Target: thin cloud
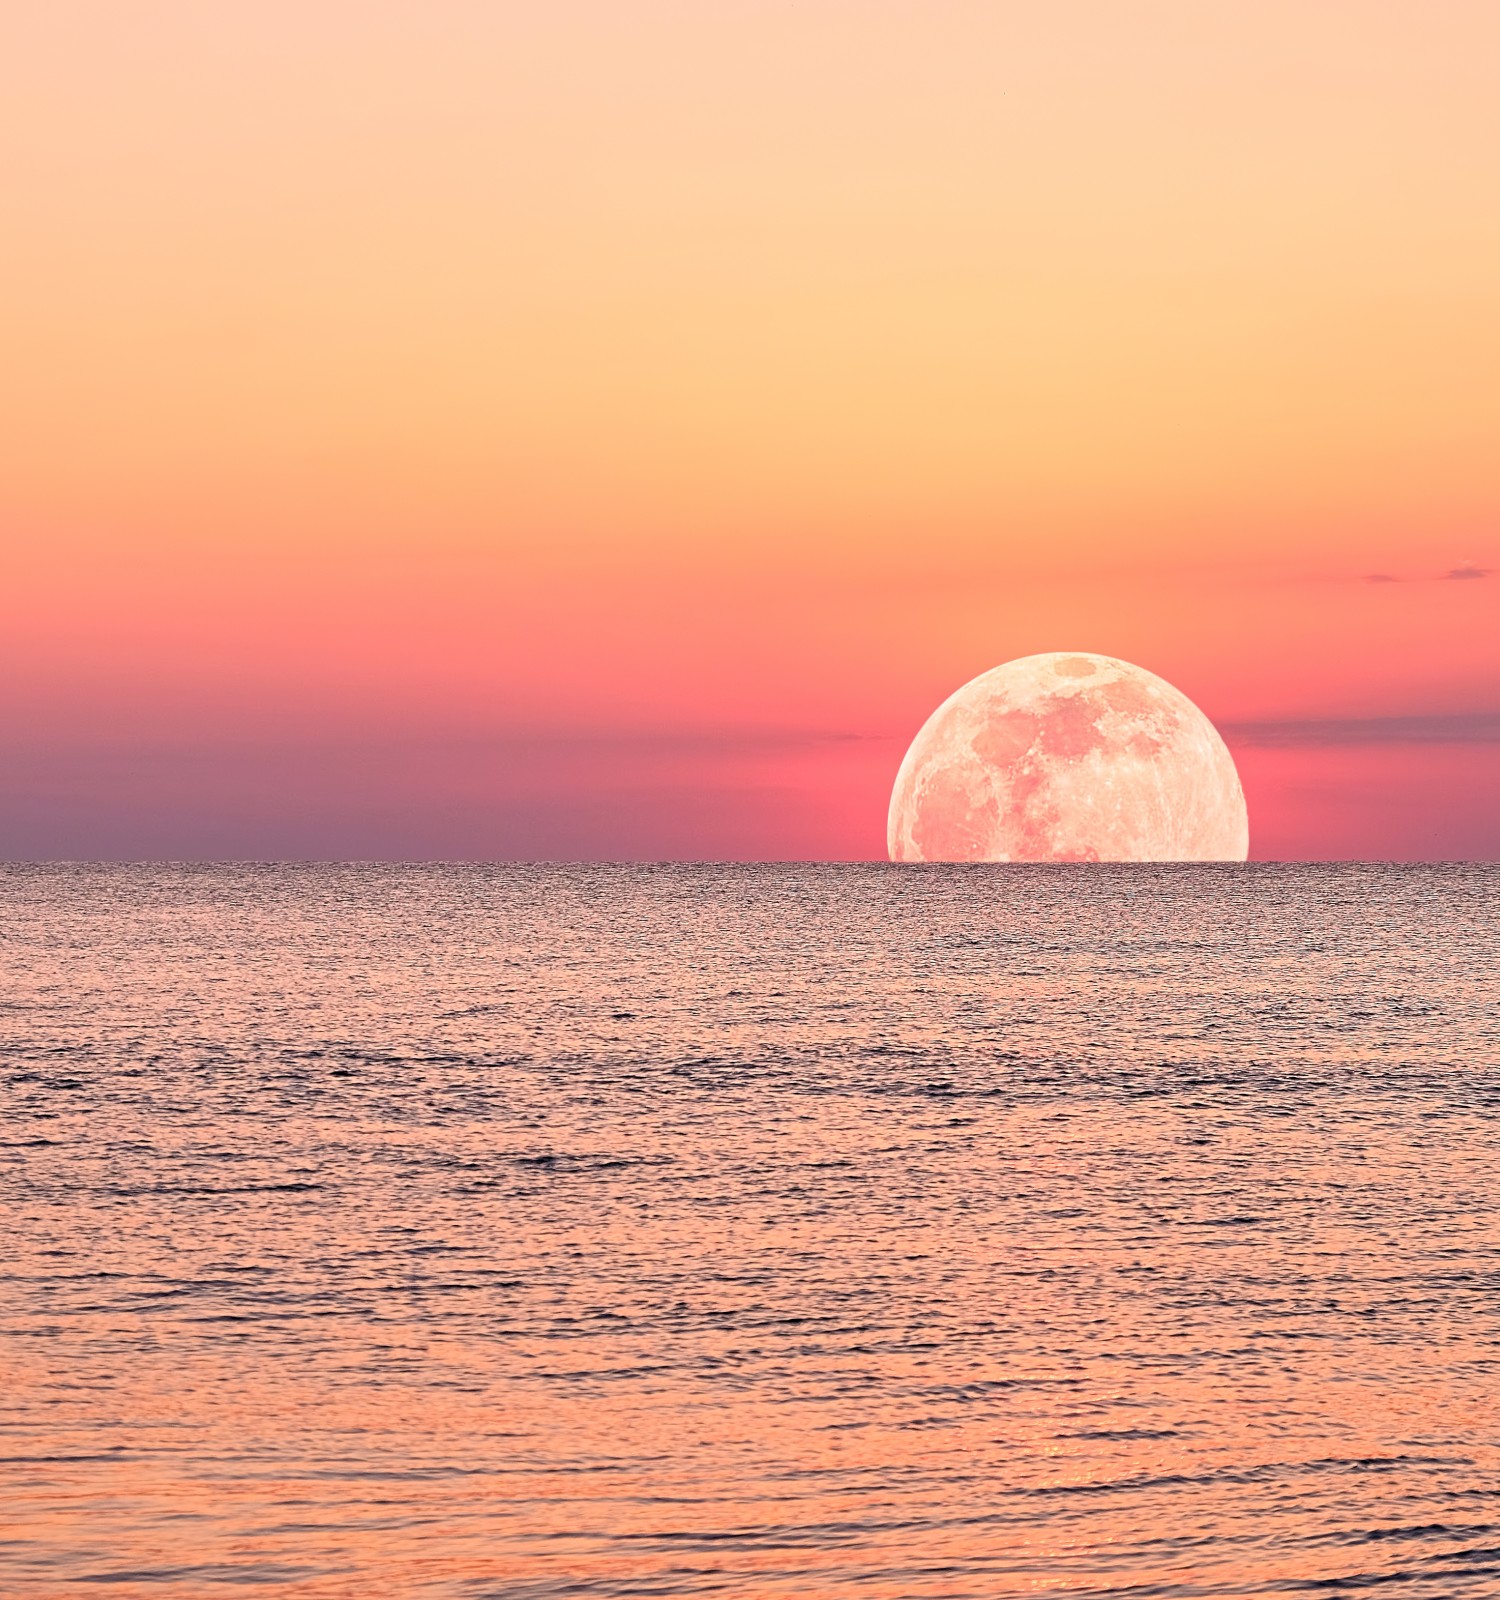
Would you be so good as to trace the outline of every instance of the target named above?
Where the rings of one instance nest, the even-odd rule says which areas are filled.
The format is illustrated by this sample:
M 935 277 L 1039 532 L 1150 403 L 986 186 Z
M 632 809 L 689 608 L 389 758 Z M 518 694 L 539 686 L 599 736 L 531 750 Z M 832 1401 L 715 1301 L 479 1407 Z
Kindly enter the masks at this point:
M 783 728 L 694 728 L 678 729 L 589 729 L 525 730 L 452 741 L 453 745 L 506 750 L 569 750 L 630 753 L 704 755 L 743 753 L 767 754 L 889 740 L 895 735 L 838 730 Z
M 1221 723 L 1220 730 L 1229 744 L 1249 748 L 1346 748 L 1376 746 L 1449 745 L 1500 745 L 1500 712 L 1422 714 L 1360 718 L 1316 718 Z
M 1374 572 L 1363 574 L 1360 579 L 1363 583 L 1377 585 L 1419 583 L 1427 581 L 1459 581 L 1484 579 L 1493 575 L 1496 569 L 1482 567 L 1470 562 L 1465 562 L 1438 575 L 1420 575 L 1416 577 L 1405 577 L 1387 572 Z

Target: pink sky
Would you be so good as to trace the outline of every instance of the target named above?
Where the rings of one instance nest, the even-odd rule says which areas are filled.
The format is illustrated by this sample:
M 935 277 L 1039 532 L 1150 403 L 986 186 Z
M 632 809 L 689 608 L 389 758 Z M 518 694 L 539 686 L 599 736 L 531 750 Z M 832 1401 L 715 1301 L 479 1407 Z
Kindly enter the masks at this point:
M 10 132 L 0 395 L 0 857 L 862 857 L 882 855 L 886 798 L 906 741 L 952 688 L 1007 658 L 1054 648 L 1122 655 L 1175 682 L 1222 726 L 1241 765 L 1255 856 L 1500 856 L 1500 187 L 1493 141 L 1494 6 L 1377 0 L 1013 4 L 844 0 L 364 6 L 316 0 L 227 9 L 163 0 L 130 9 L 64 0 L 5 24 L 0 94 Z

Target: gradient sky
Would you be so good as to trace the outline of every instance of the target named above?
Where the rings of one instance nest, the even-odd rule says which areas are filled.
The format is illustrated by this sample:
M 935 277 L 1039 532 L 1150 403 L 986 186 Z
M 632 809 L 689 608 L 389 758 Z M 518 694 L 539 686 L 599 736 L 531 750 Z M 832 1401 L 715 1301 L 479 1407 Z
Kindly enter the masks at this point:
M 890 782 L 915 728 L 956 685 L 1007 658 L 1053 648 L 1119 654 L 1169 678 L 1225 729 L 1248 791 L 1254 856 L 1500 856 L 1500 318 L 1500 165 L 1496 153 L 1500 5 L 1484 0 L 610 0 L 258 0 L 48 1 L 0 19 L 0 128 L 6 149 L 0 312 L 0 857 L 880 857 Z

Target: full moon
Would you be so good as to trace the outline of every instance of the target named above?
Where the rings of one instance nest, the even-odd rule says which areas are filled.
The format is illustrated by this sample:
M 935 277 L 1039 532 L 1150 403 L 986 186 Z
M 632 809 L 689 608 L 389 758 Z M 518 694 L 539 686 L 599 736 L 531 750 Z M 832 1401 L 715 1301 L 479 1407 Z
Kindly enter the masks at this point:
M 982 674 L 955 692 L 926 721 L 905 755 L 895 782 L 888 818 L 888 850 L 893 861 L 1079 862 L 1084 861 L 1243 861 L 1248 854 L 1248 816 L 1234 759 L 1212 723 L 1186 696 L 1156 675 L 1118 659 L 1093 654 L 1057 653 L 1020 658 Z

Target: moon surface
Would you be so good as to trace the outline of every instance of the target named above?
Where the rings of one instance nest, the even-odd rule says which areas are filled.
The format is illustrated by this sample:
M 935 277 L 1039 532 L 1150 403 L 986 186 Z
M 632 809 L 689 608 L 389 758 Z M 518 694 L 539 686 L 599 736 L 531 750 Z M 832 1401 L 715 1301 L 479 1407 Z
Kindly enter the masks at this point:
M 1248 855 L 1248 815 L 1233 757 L 1211 722 L 1185 695 L 1156 675 L 1120 660 L 1095 654 L 1059 653 L 1024 657 L 984 673 L 959 689 L 932 714 L 914 739 L 898 771 L 888 814 L 888 849 L 893 861 L 1079 862 L 1084 861 L 1242 861 Z

